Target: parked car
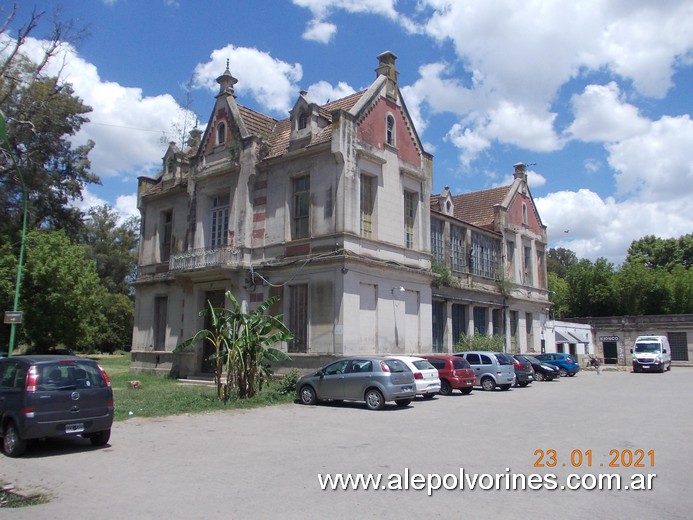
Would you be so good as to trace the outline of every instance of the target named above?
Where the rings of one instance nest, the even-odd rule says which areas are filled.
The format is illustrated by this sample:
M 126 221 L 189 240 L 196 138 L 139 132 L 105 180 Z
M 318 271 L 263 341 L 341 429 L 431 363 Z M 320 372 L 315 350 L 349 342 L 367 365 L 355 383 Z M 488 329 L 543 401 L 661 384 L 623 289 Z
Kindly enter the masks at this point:
M 18 457 L 24 452 L 29 440 L 53 437 L 72 437 L 78 435 L 90 439 L 92 445 L 101 446 L 109 442 L 114 413 L 113 395 L 110 381 L 105 371 L 93 360 L 71 356 L 37 355 L 0 358 L 0 433 L 3 439 L 3 447 L 5 454 L 11 457 Z
M 393 401 L 399 406 L 408 406 L 416 395 L 416 387 L 413 373 L 404 362 L 397 359 L 370 356 L 343 358 L 335 361 L 313 373 L 300 378 L 297 383 L 298 397 L 301 403 L 308 405 L 316 404 L 322 400 L 344 401 L 342 400 L 364 401 L 369 409 L 376 410 L 383 409 L 387 401 Z
M 560 375 L 562 377 L 568 376 L 572 377 L 579 372 L 580 367 L 576 359 L 571 355 L 563 353 L 544 353 L 535 355 L 536 358 L 545 363 L 555 366 L 559 369 Z
M 476 380 L 474 372 L 467 361 L 462 358 L 454 356 L 439 354 L 440 355 L 433 354 L 421 356 L 427 360 L 437 369 L 441 384 L 440 394 L 445 395 L 450 395 L 455 389 L 459 389 L 462 393 L 466 395 L 472 392 Z
M 464 352 L 456 353 L 455 356 L 462 357 L 468 361 L 475 373 L 476 381 L 476 386 L 481 386 L 483 390 L 488 391 L 494 390 L 497 386 L 502 390 L 508 390 L 515 383 L 514 361 L 509 355 L 501 352 L 477 351 Z
M 515 373 L 515 384 L 521 387 L 527 387 L 534 379 L 534 371 L 530 362 L 522 356 L 518 355 L 508 355 L 513 360 L 513 364 Z
M 439 378 L 438 370 L 427 360 L 421 357 L 407 356 L 387 356 L 393 359 L 398 359 L 406 364 L 413 373 L 416 387 L 416 394 L 421 395 L 427 399 L 433 398 L 441 389 L 441 382 Z
M 560 377 L 559 368 L 542 362 L 533 356 L 524 354 L 514 357 L 522 357 L 529 361 L 534 371 L 534 381 L 551 381 Z

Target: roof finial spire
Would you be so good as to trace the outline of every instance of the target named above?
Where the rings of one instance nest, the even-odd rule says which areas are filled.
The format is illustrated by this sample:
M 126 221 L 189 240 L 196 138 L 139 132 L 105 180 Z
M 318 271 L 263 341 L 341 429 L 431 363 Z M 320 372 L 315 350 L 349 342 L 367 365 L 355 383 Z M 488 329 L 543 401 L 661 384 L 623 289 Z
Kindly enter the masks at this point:
M 229 67 L 229 60 L 227 57 L 226 65 L 226 69 L 223 74 L 216 79 L 220 86 L 219 96 L 226 94 L 229 94 L 235 96 L 234 86 L 238 81 L 231 73 Z

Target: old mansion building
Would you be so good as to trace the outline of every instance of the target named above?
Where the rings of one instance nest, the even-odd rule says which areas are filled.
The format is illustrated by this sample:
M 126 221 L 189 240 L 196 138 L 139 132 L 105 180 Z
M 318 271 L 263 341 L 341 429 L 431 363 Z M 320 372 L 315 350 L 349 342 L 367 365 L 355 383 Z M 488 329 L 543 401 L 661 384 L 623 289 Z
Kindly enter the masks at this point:
M 512 185 L 454 196 L 448 189 L 432 195 L 433 159 L 424 149 L 400 92 L 394 53 L 380 54 L 374 82 L 365 90 L 319 106 L 301 91 L 287 119 L 277 120 L 236 103 L 235 80 L 228 68 L 217 80 L 220 86 L 204 133 L 193 131 L 184 150 L 171 143 L 163 159 L 163 170 L 154 178 L 139 178 L 138 204 L 142 217 L 132 355 L 134 369 L 187 376 L 208 373 L 206 345 L 199 345 L 191 352 L 173 353 L 175 347 L 207 325 L 200 312 L 209 302 L 221 306 L 228 290 L 249 311 L 271 296 L 280 297 L 271 314 L 281 314 L 296 339 L 282 346 L 299 365 L 317 362 L 329 357 L 365 353 L 387 354 L 451 352 L 460 334 L 504 334 L 508 351 L 540 351 L 548 305 L 545 257 L 548 238 L 528 188 L 525 165 L 517 164 Z

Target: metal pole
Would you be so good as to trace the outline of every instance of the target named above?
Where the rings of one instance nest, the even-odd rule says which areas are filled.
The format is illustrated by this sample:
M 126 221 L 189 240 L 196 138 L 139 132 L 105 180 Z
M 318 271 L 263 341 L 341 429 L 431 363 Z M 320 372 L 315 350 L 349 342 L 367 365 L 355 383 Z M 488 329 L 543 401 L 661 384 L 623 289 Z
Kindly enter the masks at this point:
M 19 261 L 17 271 L 13 309 L 14 313 L 18 311 L 23 261 L 24 257 L 25 241 L 26 231 L 28 216 L 28 201 L 26 187 L 21 170 L 12 152 L 6 130 L 5 117 L 4 113 L 0 109 L 0 136 L 4 141 L 7 146 L 7 152 L 11 159 L 14 165 L 22 187 L 23 199 L 23 224 L 21 237 Z M 12 322 L 11 326 L 8 357 L 13 355 L 17 323 Z

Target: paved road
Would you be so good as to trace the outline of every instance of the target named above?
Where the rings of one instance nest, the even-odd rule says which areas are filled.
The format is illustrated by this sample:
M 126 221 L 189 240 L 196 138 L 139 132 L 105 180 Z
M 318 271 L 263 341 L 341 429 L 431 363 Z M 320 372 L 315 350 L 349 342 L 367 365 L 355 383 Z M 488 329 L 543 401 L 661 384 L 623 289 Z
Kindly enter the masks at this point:
M 0 456 L 0 479 L 11 482 L 24 492 L 45 492 L 53 496 L 48 504 L 10 511 L 0 509 L 0 518 L 112 518 L 137 519 L 182 518 L 286 519 L 339 518 L 435 518 L 688 519 L 692 518 L 693 408 L 693 368 L 680 368 L 664 374 L 634 374 L 622 372 L 580 373 L 577 377 L 500 392 L 475 391 L 469 396 L 456 395 L 415 402 L 408 408 L 373 412 L 360 405 L 315 406 L 285 405 L 261 409 L 155 419 L 136 418 L 114 424 L 110 447 L 96 449 L 81 440 L 42 443 L 19 460 Z M 425 490 L 379 491 L 320 491 L 317 473 L 382 473 L 387 482 L 397 482 L 390 474 L 459 474 L 462 467 L 467 474 L 556 474 L 557 485 L 562 485 L 570 472 L 579 475 L 620 472 L 626 478 L 635 473 L 656 474 L 650 491 L 547 490 L 438 490 L 429 497 Z M 610 450 L 654 451 L 654 468 L 647 457 L 645 468 L 608 468 Z M 535 462 L 550 463 L 548 449 L 557 451 L 557 466 L 537 468 Z M 571 454 L 575 449 L 584 454 L 582 466 L 571 467 Z M 591 450 L 593 467 L 587 467 L 587 450 Z

